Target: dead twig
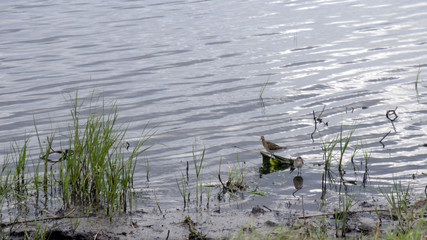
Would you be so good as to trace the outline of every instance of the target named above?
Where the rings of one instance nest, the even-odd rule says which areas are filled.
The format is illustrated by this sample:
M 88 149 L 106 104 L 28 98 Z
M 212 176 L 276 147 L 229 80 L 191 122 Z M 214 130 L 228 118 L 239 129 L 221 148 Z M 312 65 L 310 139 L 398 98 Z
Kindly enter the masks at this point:
M 319 214 L 306 216 L 301 216 L 295 218 L 299 219 L 304 219 L 318 217 L 334 216 L 337 213 L 327 213 L 323 214 Z M 362 210 L 352 211 L 348 211 L 348 214 L 363 213 L 367 213 L 379 211 L 377 212 L 388 212 L 391 210 L 384 210 L 386 209 L 378 210 L 373 209 L 371 210 Z
M 41 156 L 40 159 L 45 160 L 47 160 L 49 162 L 57 163 L 62 161 L 66 159 L 68 156 L 68 155 L 73 153 L 73 150 L 67 149 L 64 151 L 59 150 L 55 150 L 51 149 L 53 151 L 51 151 L 46 155 Z M 57 160 L 52 160 L 47 157 L 50 155 L 55 153 L 60 154 L 61 154 L 61 157 Z
M 313 132 L 312 131 L 311 136 L 312 142 L 314 142 L 313 134 L 314 136 L 314 134 L 317 130 L 317 123 L 315 113 L 313 109 L 313 116 L 315 127 L 314 125 L 315 128 Z
M 262 206 L 271 212 L 273 211 L 273 210 L 264 205 Z
M 96 234 L 94 237 L 94 240 L 96 240 L 99 234 L 102 230 L 101 228 Z
M 169 239 L 170 231 L 169 229 L 167 233 L 166 240 L 168 240 Z
M 303 214 L 304 224 L 306 224 L 306 222 L 305 219 L 306 221 L 305 214 L 304 203 L 303 194 L 302 197 L 302 210 Z
M 28 220 L 18 221 L 7 223 L 1 224 L 1 227 L 8 227 L 13 225 L 27 223 L 40 221 L 51 220 L 55 220 L 69 218 L 79 218 L 79 216 L 71 216 L 71 215 L 75 210 L 76 209 L 72 209 L 70 212 L 63 216 L 48 217 L 44 218 L 32 219 Z
M 318 131 L 317 124 L 320 123 L 324 123 L 324 125 L 328 126 L 328 122 L 324 122 L 322 118 L 321 117 L 325 109 L 326 105 L 325 104 L 320 114 L 316 117 L 314 109 L 313 112 L 313 119 L 315 124 L 314 128 L 315 127 L 314 131 L 311 134 L 311 138 L 314 143 L 314 139 L 313 136 L 316 131 Z

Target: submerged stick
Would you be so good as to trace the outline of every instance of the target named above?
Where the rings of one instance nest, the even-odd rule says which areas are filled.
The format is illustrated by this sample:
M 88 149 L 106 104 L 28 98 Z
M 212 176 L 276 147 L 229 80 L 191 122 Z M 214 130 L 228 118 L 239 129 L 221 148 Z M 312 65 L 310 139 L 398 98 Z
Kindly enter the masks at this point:
M 382 141 L 391 133 L 391 129 L 379 142 L 383 145 L 383 149 L 385 146 L 385 145 Z
M 315 124 L 315 128 L 311 135 L 311 138 L 314 143 L 314 139 L 313 136 L 316 131 L 318 131 L 317 124 L 318 123 L 322 123 L 323 121 L 323 119 L 321 117 L 325 109 L 326 105 L 325 104 L 320 114 L 316 117 L 314 109 L 313 112 L 313 119 Z M 327 123 L 323 123 L 327 126 L 328 126 L 328 122 L 325 122 Z
M 395 132 L 396 132 L 396 128 L 395 127 L 394 122 L 398 117 L 396 113 L 397 107 L 393 110 L 388 110 L 386 113 L 386 115 L 387 119 L 391 121 L 393 127 Z
M 315 125 L 315 129 L 314 130 L 311 134 L 311 138 L 314 143 L 314 139 L 313 136 L 317 129 L 317 123 L 315 113 L 313 109 L 313 117 Z

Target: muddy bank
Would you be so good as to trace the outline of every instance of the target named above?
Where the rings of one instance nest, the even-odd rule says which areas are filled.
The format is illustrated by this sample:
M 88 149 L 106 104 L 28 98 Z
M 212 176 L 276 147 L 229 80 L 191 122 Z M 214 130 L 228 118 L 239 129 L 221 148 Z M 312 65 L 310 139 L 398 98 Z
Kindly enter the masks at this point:
M 316 231 L 322 231 L 329 238 L 336 238 L 336 220 L 340 222 L 340 216 L 335 214 L 333 210 L 335 204 L 329 204 L 324 208 L 331 210 L 321 212 L 297 210 L 293 210 L 286 207 L 287 204 L 278 204 L 274 209 L 266 206 L 255 206 L 251 209 L 245 210 L 232 210 L 221 212 L 217 210 L 202 210 L 198 212 L 191 212 L 178 209 L 163 210 L 163 212 L 138 210 L 131 214 L 122 214 L 114 216 L 111 222 L 108 217 L 79 217 L 72 215 L 67 218 L 17 224 L 13 226 L 3 226 L 3 233 L 12 239 L 23 239 L 26 235 L 35 236 L 44 232 L 52 239 L 183 239 L 197 236 L 209 239 L 227 239 L 235 237 L 239 234 L 273 234 L 290 230 L 289 235 L 296 238 L 313 237 Z M 361 201 L 355 204 L 348 212 L 348 217 L 345 234 L 346 237 L 353 236 L 374 236 L 380 234 L 383 230 L 391 231 L 397 223 L 397 218 L 390 217 L 390 212 L 385 203 Z M 416 211 L 424 208 L 424 216 L 427 216 L 425 207 L 426 199 L 418 201 Z M 292 204 L 301 204 L 301 198 Z M 374 208 L 377 207 L 379 216 Z M 427 235 L 423 235 L 424 239 Z

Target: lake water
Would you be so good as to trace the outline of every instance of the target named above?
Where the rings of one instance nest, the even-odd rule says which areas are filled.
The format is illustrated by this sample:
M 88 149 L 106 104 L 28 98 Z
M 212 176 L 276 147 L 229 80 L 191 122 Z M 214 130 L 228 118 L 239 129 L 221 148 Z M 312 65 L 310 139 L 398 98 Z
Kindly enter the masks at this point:
M 222 176 L 226 179 L 228 166 L 236 163 L 236 155 L 247 171 L 246 180 L 250 188 L 270 193 L 267 197 L 245 194 L 243 199 L 225 203 L 232 207 L 250 208 L 257 204 L 276 207 L 303 196 L 308 207 L 316 208 L 321 195 L 323 153 L 321 146 L 337 136 L 342 126 L 344 135 L 357 126 L 344 162 L 347 173 L 344 178 L 355 183 L 351 191 L 357 199 L 381 196 L 377 185 L 390 185 L 394 178 L 411 183 L 415 197 L 423 194 L 427 179 L 427 138 L 427 20 L 427 2 L 421 0 L 405 1 L 291 1 L 269 0 L 233 1 L 165 1 L 157 0 L 29 1 L 18 0 L 0 2 L 0 141 L 3 154 L 7 151 L 10 142 L 34 135 L 33 116 L 43 137 L 69 120 L 69 106 L 63 96 L 78 89 L 80 97 L 88 97 L 93 93 L 103 93 L 107 100 L 118 100 L 120 122 L 129 124 L 127 140 L 134 144 L 147 122 L 157 126 L 157 132 L 149 143 L 155 145 L 145 153 L 150 162 L 150 183 L 146 183 L 144 161 L 137 167 L 135 183 L 141 208 L 155 206 L 153 189 L 163 208 L 182 207 L 182 201 L 176 182 L 185 171 L 187 160 L 190 164 L 190 174 L 194 176 L 192 165 L 192 145 L 196 142 L 199 150 L 206 149 L 202 172 L 202 182 L 215 183 L 220 160 Z M 278 155 L 294 158 L 301 155 L 306 161 L 301 173 L 305 186 L 293 196 L 295 171 L 283 170 L 260 176 L 259 169 L 262 164 L 260 135 L 289 148 Z M 367 185 L 361 186 L 365 170 L 363 151 L 369 154 Z M 325 108 L 312 141 L 311 135 L 314 130 L 313 110 L 318 117 Z M 386 117 L 387 110 L 394 110 L 398 116 L 393 125 Z M 357 145 L 359 150 L 352 164 L 349 157 Z M 337 196 L 332 186 L 327 196 L 332 199 Z M 332 169 L 336 169 L 338 155 L 334 155 Z M 220 205 L 213 196 L 211 207 Z M 37 147 L 30 152 L 37 158 Z M 37 139 L 33 138 L 30 143 L 36 147 Z M 384 147 L 378 142 L 389 132 L 383 141 Z M 420 69 L 419 79 L 416 85 L 417 74 Z M 260 92 L 266 82 L 261 99 Z

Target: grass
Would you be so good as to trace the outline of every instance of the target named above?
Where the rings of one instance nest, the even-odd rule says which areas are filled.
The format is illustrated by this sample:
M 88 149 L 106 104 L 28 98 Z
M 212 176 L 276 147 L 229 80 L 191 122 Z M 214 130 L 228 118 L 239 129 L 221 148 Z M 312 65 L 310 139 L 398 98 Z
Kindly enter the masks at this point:
M 89 107 L 87 116 L 81 116 L 81 107 L 84 102 L 78 103 L 78 95 L 76 91 L 75 98 L 70 99 L 71 106 L 72 123 L 69 127 L 69 140 L 67 145 L 67 149 L 63 150 L 66 161 L 60 161 L 60 169 L 63 169 L 60 175 L 60 179 L 63 201 L 68 208 L 76 202 L 83 202 L 88 203 L 96 209 L 104 209 L 105 213 L 110 215 L 114 212 L 122 210 L 126 212 L 128 207 L 132 207 L 132 197 L 133 179 L 137 158 L 151 146 L 146 146 L 147 140 L 153 135 L 153 131 L 147 129 L 147 124 L 143 130 L 142 136 L 129 153 L 127 147 L 124 146 L 124 140 L 127 129 L 122 125 L 118 125 L 117 105 L 113 103 L 107 108 L 103 98 L 100 107 Z M 89 105 L 92 106 L 94 99 L 91 97 Z
M 362 182 L 362 187 L 367 180 L 367 168 L 370 154 L 363 146 L 363 144 L 354 144 L 350 141 L 358 126 L 353 126 L 345 136 L 343 127 L 341 126 L 337 135 L 329 141 L 322 140 L 321 146 L 324 164 L 324 171 L 322 175 L 322 193 L 321 197 L 322 201 L 318 208 L 321 209 L 326 198 L 328 181 L 331 186 L 335 185 L 337 189 L 336 191 L 338 198 L 337 208 L 335 209 L 334 214 L 335 237 L 346 237 L 347 227 L 347 222 L 349 218 L 349 211 L 355 197 L 348 194 L 348 188 L 347 184 L 349 181 L 344 178 L 348 170 L 344 169 L 346 165 L 344 160 L 348 156 L 353 167 L 354 174 L 357 171 L 353 160 L 358 156 L 359 149 L 362 151 L 362 156 L 361 165 L 364 164 L 365 166 L 364 176 Z M 336 160 L 338 173 L 336 178 L 331 168 L 333 160 Z M 352 147 L 352 152 L 348 154 L 346 153 Z
M 271 78 L 267 78 L 266 82 L 265 82 L 261 88 L 260 92 L 259 93 L 259 98 L 262 98 L 262 96 L 266 87 L 267 86 L 270 79 Z
M 64 208 L 69 209 L 76 207 L 83 209 L 88 213 L 92 210 L 102 210 L 111 217 L 113 213 L 131 211 L 133 203 L 133 182 L 135 167 L 140 155 L 148 149 L 147 141 L 154 133 L 153 129 L 148 129 L 148 123 L 143 130 L 141 138 L 133 144 L 131 151 L 123 144 L 127 130 L 125 126 L 119 124 L 116 102 L 106 105 L 102 97 L 79 100 L 77 90 L 75 96 L 68 99 L 71 106 L 71 123 L 68 127 L 68 136 L 57 141 L 54 132 L 50 133 L 44 141 L 35 124 L 35 130 L 41 156 L 32 163 L 34 169 L 32 173 L 28 172 L 30 164 L 28 160 L 31 155 L 28 150 L 30 138 L 25 139 L 21 145 L 15 142 L 11 146 L 10 153 L 6 155 L 1 168 L 0 185 L 0 210 L 5 202 L 23 206 L 31 205 L 33 194 L 37 199 L 41 191 L 45 198 L 60 199 Z M 56 160 L 51 159 L 52 155 L 60 153 L 60 158 Z M 56 151 L 52 148 L 60 146 Z M 89 107 L 84 106 L 88 103 Z
M 393 226 L 394 230 L 390 233 L 386 234 L 388 239 L 392 239 L 396 237 L 400 239 L 421 239 L 420 236 L 424 235 L 424 237 L 427 237 L 427 222 L 425 218 L 426 211 L 427 205 L 427 201 L 424 201 L 424 205 L 418 208 L 410 204 L 411 192 L 410 184 L 404 186 L 401 181 L 393 180 L 393 184 L 391 188 L 380 187 L 380 190 L 384 196 L 391 207 L 389 213 L 390 218 L 397 219 L 395 226 Z
M 343 195 L 340 190 L 339 194 L 338 199 L 338 210 L 337 208 L 334 214 L 335 230 L 335 236 L 338 237 L 346 237 L 347 227 L 347 223 L 349 215 L 348 213 L 350 208 L 353 201 L 353 197 L 348 195 L 346 191 Z
M 192 149 L 193 163 L 195 171 L 195 196 L 196 210 L 197 212 L 202 205 L 203 197 L 203 189 L 205 193 L 207 202 L 205 207 L 209 210 L 209 204 L 211 197 L 212 188 L 220 187 L 221 188 L 218 194 L 218 199 L 223 199 L 224 195 L 234 194 L 238 192 L 243 193 L 247 188 L 245 181 L 245 177 L 247 173 L 245 165 L 238 160 L 238 154 L 236 158 L 237 160 L 236 164 L 228 165 L 228 172 L 227 179 L 224 183 L 221 177 L 221 159 L 219 164 L 218 179 L 221 185 L 215 184 L 203 184 L 201 178 L 201 171 L 203 164 L 206 150 L 204 148 L 199 154 L 196 147 L 196 143 L 193 143 Z M 180 178 L 176 178 L 176 182 L 178 189 L 183 201 L 183 210 L 188 209 L 191 202 L 190 197 L 191 193 L 188 189 L 189 182 L 188 171 L 188 161 L 187 164 L 187 176 L 182 171 Z M 249 193 L 262 196 L 267 194 L 256 189 L 247 193 Z
M 419 79 L 421 71 L 421 69 L 419 65 L 415 81 L 415 86 L 416 96 L 418 100 L 419 94 L 418 87 Z
M 239 160 L 238 154 L 236 154 L 236 164 L 228 165 L 228 175 L 227 180 L 224 184 L 223 180 L 222 182 L 220 166 L 221 168 L 221 162 L 220 160 L 218 175 L 218 179 L 221 184 L 222 188 L 222 189 L 219 194 L 220 199 L 221 198 L 226 194 L 233 194 L 237 192 L 242 192 L 246 190 L 247 186 L 245 181 L 245 177 L 247 173 L 246 167 L 243 162 L 242 164 Z
M 204 149 L 198 154 L 196 141 L 192 146 L 192 152 L 193 162 L 195 173 L 196 178 L 195 187 L 196 210 L 198 210 L 201 205 L 203 197 L 203 186 L 200 173 L 202 168 L 206 150 Z M 176 179 L 177 186 L 183 201 L 184 211 L 189 206 L 190 200 L 190 193 L 187 188 L 189 184 L 189 179 L 188 174 L 189 166 L 187 161 L 187 176 L 181 171 L 181 180 Z M 209 205 L 210 192 L 210 188 L 207 192 L 208 203 Z
M 181 175 L 181 185 L 178 180 L 177 178 L 176 181 L 176 182 L 181 195 L 183 199 L 184 209 L 186 209 L 187 205 L 187 187 L 188 183 L 184 174 L 182 172 Z
M 197 153 L 196 144 L 197 143 L 194 143 L 193 146 L 193 151 L 192 151 L 194 167 L 195 168 L 196 180 L 196 206 L 199 206 L 199 188 L 200 190 L 200 203 L 202 199 L 202 184 L 200 180 L 200 173 L 202 166 L 205 154 L 205 147 L 197 158 L 196 153 Z

